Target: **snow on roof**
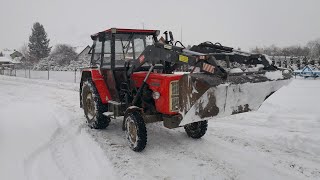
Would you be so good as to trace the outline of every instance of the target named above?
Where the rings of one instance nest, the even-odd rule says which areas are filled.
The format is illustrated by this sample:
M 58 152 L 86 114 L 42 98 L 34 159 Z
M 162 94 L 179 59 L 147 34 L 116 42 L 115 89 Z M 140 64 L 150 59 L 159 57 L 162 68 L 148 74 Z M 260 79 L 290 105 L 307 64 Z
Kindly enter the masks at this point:
M 0 57 L 0 62 L 5 62 L 12 63 L 12 59 L 7 56 L 2 56 L 4 57 Z
M 4 53 L 3 54 L 3 55 L 8 56 L 9 56 L 15 52 L 16 51 L 5 49 L 1 51 L 0 52 Z
M 20 64 L 23 57 L 14 57 L 16 58 L 12 59 L 11 55 L 16 52 L 19 52 L 15 50 L 11 51 L 13 50 L 3 49 L 5 50 L 0 51 L 1 52 L 3 56 L 0 56 L 0 62 L 3 63 L 18 64 Z

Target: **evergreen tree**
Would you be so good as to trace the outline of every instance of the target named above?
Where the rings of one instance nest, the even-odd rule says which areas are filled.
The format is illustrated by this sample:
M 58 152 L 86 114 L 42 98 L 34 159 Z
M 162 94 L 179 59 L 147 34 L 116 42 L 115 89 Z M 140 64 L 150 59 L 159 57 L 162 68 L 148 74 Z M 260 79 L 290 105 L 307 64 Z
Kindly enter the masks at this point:
M 47 34 L 45 31 L 44 27 L 38 22 L 37 22 L 33 24 L 32 33 L 29 38 L 29 43 L 28 45 L 29 49 L 29 53 L 30 59 L 32 63 L 36 63 L 39 62 L 40 59 L 48 57 L 50 53 L 51 49 L 51 47 L 49 47 L 49 43 L 50 39 L 48 39 Z

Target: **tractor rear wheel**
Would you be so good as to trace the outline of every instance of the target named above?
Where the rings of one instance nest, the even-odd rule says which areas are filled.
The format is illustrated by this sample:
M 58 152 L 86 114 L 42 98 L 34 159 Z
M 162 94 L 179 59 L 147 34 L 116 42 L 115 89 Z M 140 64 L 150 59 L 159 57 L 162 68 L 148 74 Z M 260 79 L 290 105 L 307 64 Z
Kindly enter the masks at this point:
M 88 80 L 84 81 L 82 87 L 82 101 L 85 117 L 87 118 L 88 126 L 95 129 L 104 129 L 108 126 L 110 122 L 110 118 L 102 114 L 104 113 L 106 109 L 104 104 L 102 104 L 100 97 L 96 89 L 92 80 L 88 79 Z
M 135 111 L 134 112 L 128 113 L 125 117 L 125 129 L 126 137 L 129 143 L 130 148 L 134 151 L 139 152 L 143 150 L 146 146 L 147 142 L 147 132 L 145 123 L 143 118 L 139 112 Z
M 205 135 L 205 134 L 207 130 L 208 125 L 208 121 L 198 121 L 200 122 L 196 122 L 185 125 L 184 128 L 188 136 L 195 139 L 198 139 Z

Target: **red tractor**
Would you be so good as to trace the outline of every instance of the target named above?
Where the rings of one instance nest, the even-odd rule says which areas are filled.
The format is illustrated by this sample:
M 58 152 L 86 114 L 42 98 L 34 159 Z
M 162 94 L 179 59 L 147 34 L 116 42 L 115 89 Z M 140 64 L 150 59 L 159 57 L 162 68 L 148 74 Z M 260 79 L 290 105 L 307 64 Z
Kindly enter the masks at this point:
M 207 120 L 215 116 L 220 117 L 249 111 L 257 110 L 265 99 L 285 84 L 292 76 L 286 71 L 271 65 L 264 55 L 246 53 L 234 50 L 232 48 L 207 42 L 194 46 L 189 50 L 185 48 L 181 42 L 173 40 L 172 32 L 165 32 L 165 38 L 158 39 L 159 30 L 122 29 L 112 28 L 91 36 L 93 44 L 90 50 L 91 58 L 91 66 L 83 69 L 80 86 L 80 105 L 83 109 L 89 126 L 96 129 L 103 129 L 108 126 L 112 118 L 123 116 L 123 127 L 131 149 L 135 151 L 141 151 L 145 148 L 147 141 L 147 132 L 145 124 L 153 122 L 163 121 L 163 125 L 168 128 L 184 127 L 187 135 L 193 138 L 200 138 L 206 133 L 208 124 Z M 280 75 L 278 79 L 270 78 L 276 74 Z M 185 73 L 176 72 L 183 69 Z M 237 72 L 232 71 L 238 68 Z

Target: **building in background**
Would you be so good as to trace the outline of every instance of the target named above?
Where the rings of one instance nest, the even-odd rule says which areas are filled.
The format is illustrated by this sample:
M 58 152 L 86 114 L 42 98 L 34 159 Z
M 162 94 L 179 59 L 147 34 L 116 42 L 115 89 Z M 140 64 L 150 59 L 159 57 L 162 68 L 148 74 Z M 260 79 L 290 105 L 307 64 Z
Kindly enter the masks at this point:
M 84 67 L 88 67 L 90 63 L 90 55 L 88 54 L 90 50 L 91 47 L 88 44 L 87 46 L 83 46 L 75 47 L 75 50 L 78 54 L 76 59 L 70 62 L 68 69 L 72 70 L 76 69 L 80 69 Z
M 2 69 L 7 68 L 20 68 L 24 59 L 23 55 L 18 51 L 14 50 L 12 51 L 8 49 L 3 49 L 5 50 L 0 51 L 0 69 L 2 66 Z

